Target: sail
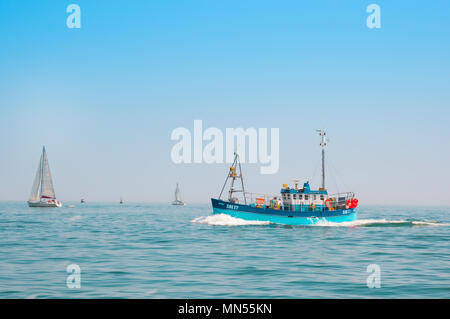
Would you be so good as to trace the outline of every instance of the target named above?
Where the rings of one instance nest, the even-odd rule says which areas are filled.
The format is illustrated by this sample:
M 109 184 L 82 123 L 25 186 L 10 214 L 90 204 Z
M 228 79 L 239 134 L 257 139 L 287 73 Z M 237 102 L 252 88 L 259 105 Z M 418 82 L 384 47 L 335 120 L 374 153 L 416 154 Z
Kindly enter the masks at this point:
M 29 199 L 29 201 L 38 201 L 40 200 L 41 192 L 41 180 L 42 166 L 43 162 L 42 159 L 42 155 L 41 155 L 39 164 L 34 181 L 31 193 Z
M 175 193 L 175 201 L 180 201 L 181 203 L 181 197 L 179 187 L 177 182 Z
M 56 198 L 54 190 L 51 176 L 47 157 L 46 152 L 44 146 L 43 151 L 42 158 L 43 162 L 42 167 L 41 188 L 41 197 L 54 199 Z

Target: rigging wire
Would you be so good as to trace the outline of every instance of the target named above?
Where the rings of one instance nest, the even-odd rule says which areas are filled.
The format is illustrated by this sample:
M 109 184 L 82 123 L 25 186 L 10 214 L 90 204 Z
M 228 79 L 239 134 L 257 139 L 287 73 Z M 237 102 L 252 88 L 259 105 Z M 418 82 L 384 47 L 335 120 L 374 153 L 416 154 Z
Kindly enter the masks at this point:
M 327 170 L 332 173 L 330 174 L 334 183 L 335 188 L 336 186 L 337 193 L 340 193 L 339 185 L 338 185 L 336 176 L 335 175 L 333 171 L 331 170 Z M 330 161 L 326 160 L 327 165 L 330 163 L 328 162 Z M 329 165 L 328 167 L 330 167 Z
M 336 175 L 338 180 L 339 180 L 344 187 L 345 189 L 350 190 L 351 188 L 350 189 L 346 183 L 345 183 L 341 177 L 343 175 L 340 175 L 335 166 L 331 161 L 328 161 L 330 165 L 330 166 Z
M 321 165 L 321 161 L 317 161 L 319 162 L 317 163 L 313 174 L 311 179 L 309 180 L 312 184 L 313 182 L 315 177 L 319 166 Z

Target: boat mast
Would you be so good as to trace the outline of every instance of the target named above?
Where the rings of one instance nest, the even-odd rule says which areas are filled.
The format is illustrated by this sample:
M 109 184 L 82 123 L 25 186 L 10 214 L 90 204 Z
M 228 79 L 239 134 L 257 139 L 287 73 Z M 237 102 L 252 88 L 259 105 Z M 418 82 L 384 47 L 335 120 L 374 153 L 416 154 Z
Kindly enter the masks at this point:
M 180 184 L 176 183 L 175 197 L 175 201 L 181 202 L 182 201 L 181 198 L 180 194 L 179 185 Z
M 40 186 L 39 199 L 41 202 L 42 198 L 42 191 L 44 187 L 44 177 L 45 153 L 45 146 L 43 146 L 43 150 L 41 156 L 41 175 Z
M 222 194 L 227 183 L 229 178 L 231 178 L 231 183 L 229 191 L 228 201 L 232 202 L 233 197 L 233 193 L 240 192 L 242 191 L 245 204 L 247 204 L 244 185 L 239 155 L 235 152 L 234 154 L 235 156 L 234 160 L 226 179 L 219 196 L 219 200 L 221 198 Z M 241 183 L 242 189 L 234 189 L 234 184 L 236 179 L 240 179 Z M 239 168 L 239 175 L 237 172 L 237 168 Z
M 322 148 L 322 186 L 321 190 L 325 190 L 325 155 L 326 137 L 326 132 L 323 130 L 315 130 L 318 132 L 322 139 L 320 145 Z

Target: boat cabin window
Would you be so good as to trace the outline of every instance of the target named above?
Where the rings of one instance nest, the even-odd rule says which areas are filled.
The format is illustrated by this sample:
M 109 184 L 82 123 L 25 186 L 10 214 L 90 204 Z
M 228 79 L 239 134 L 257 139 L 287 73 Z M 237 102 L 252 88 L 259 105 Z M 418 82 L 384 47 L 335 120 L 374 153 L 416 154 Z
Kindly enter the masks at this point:
M 304 196 L 306 201 L 307 200 L 309 199 L 309 195 L 306 195 Z
M 293 194 L 293 199 L 296 200 L 297 198 L 297 194 Z
M 324 200 L 324 195 L 320 195 L 320 200 L 324 201 L 322 200 Z
M 304 199 L 303 198 L 303 195 L 301 194 L 298 195 L 300 200 Z

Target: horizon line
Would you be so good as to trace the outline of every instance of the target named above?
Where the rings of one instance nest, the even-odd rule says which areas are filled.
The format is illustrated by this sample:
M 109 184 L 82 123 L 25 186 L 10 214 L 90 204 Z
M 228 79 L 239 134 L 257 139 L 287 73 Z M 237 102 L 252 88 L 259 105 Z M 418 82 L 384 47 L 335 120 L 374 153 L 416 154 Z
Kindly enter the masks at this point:
M 428 207 L 437 208 L 449 208 L 450 210 L 450 205 L 430 205 L 420 204 L 416 205 L 406 204 L 388 204 L 372 203 L 368 203 L 363 205 L 359 205 L 359 207 L 369 207 L 373 206 L 378 207 L 409 207 L 424 208 Z M 94 200 L 92 201 L 87 201 L 83 204 L 85 205 L 89 203 L 102 204 L 114 204 L 123 205 L 127 203 L 132 204 L 166 204 L 170 205 L 172 201 L 126 201 L 122 204 L 118 201 L 104 201 Z M 8 203 L 6 202 L 15 203 L 27 203 L 27 200 L 10 200 L 0 199 L 0 203 Z M 195 204 L 193 205 L 202 204 L 210 204 L 210 201 L 200 202 L 196 201 L 190 202 L 185 201 L 186 204 Z M 69 203 L 76 203 L 81 204 L 79 200 L 60 200 L 64 205 L 64 202 Z

